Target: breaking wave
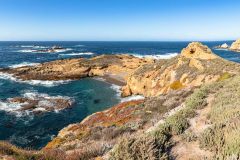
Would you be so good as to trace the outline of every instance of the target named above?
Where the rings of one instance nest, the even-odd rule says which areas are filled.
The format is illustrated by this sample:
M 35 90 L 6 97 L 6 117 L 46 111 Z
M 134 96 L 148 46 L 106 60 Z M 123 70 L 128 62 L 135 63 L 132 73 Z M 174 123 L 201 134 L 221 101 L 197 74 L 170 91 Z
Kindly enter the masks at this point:
M 86 45 L 75 45 L 75 47 L 84 47 Z
M 28 49 L 18 50 L 18 52 L 25 53 L 60 53 L 69 51 L 73 50 L 71 48 L 68 48 L 64 49 L 58 49 L 60 50 L 57 49 L 53 52 L 49 51 L 45 50 L 47 51 L 43 51 L 35 49 Z
M 141 95 L 134 95 L 127 97 L 122 98 L 121 95 L 121 86 L 120 86 L 113 84 L 112 83 L 111 88 L 117 92 L 117 96 L 116 94 L 117 98 L 121 99 L 120 100 L 120 102 L 126 102 L 134 100 L 140 100 L 145 99 L 145 97 Z
M 139 58 L 145 58 L 160 59 L 169 59 L 174 57 L 178 55 L 178 53 L 168 53 L 166 54 L 149 55 L 145 55 L 135 54 L 130 54 L 132 55 Z
M 59 56 L 75 56 L 88 55 L 94 55 L 94 53 L 90 52 L 83 52 L 79 53 L 75 53 L 63 54 L 59 54 Z
M 24 80 L 18 79 L 11 74 L 5 73 L 0 72 L 0 79 L 4 79 L 14 81 L 20 83 L 24 83 L 36 86 L 40 86 L 51 87 L 57 86 L 63 84 L 69 83 L 72 80 L 66 80 L 52 81 L 36 80 Z
M 22 111 L 21 112 L 21 108 L 25 105 L 28 105 L 28 102 L 20 103 L 22 102 L 14 102 L 10 100 L 13 98 L 9 98 L 5 101 L 1 101 L 0 99 L 0 110 L 7 111 L 5 112 L 13 113 L 18 117 L 28 115 L 33 111 L 40 111 L 44 112 L 47 111 L 45 107 L 46 106 L 55 108 L 55 103 L 52 103 L 51 100 L 62 99 L 69 101 L 69 102 L 71 106 L 74 102 L 74 99 L 70 97 L 64 96 L 51 96 L 47 94 L 43 93 L 39 93 L 35 91 L 25 91 L 22 95 L 23 98 L 27 98 L 27 99 L 35 101 L 37 100 L 38 102 L 34 109 L 31 111 L 26 110 Z M 62 109 L 54 109 L 55 112 L 60 112 L 58 111 Z
M 34 66 L 40 64 L 38 63 L 32 63 L 28 62 L 24 62 L 19 64 L 10 65 L 9 68 L 15 68 L 27 66 Z

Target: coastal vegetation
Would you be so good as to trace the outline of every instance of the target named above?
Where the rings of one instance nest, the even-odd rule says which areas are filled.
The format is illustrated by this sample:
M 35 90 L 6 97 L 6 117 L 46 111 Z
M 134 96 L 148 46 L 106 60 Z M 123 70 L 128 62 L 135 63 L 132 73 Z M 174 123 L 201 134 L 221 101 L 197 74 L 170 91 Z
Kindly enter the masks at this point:
M 124 96 L 140 94 L 145 95 L 145 99 L 141 100 L 135 100 L 121 103 L 104 111 L 95 113 L 84 119 L 82 122 L 70 125 L 61 130 L 58 135 L 41 150 L 37 151 L 32 150 L 22 149 L 5 142 L 0 142 L 0 155 L 6 159 L 27 160 L 86 160 L 90 159 L 101 160 L 107 159 L 112 160 L 123 160 L 188 159 L 217 159 L 221 160 L 228 159 L 240 159 L 240 127 L 240 91 L 240 65 L 236 63 L 226 61 L 213 53 L 208 47 L 196 42 L 194 42 L 182 51 L 181 55 L 168 60 L 152 60 L 136 59 L 131 56 L 113 56 L 113 60 L 109 62 L 107 56 L 97 57 L 90 60 L 65 60 L 46 63 L 37 67 L 29 67 L 6 70 L 5 71 L 21 77 L 27 76 L 31 73 L 38 75 L 43 70 L 47 78 L 53 71 L 54 74 L 66 71 L 60 69 L 54 70 L 54 67 L 60 65 L 60 68 L 68 68 L 67 63 L 76 68 L 86 66 L 95 71 L 94 75 L 119 73 L 126 82 L 122 90 Z M 76 78 L 75 73 L 79 74 L 79 70 L 71 72 L 71 76 L 67 75 L 65 76 Z M 122 74 L 124 69 L 128 70 L 127 74 Z M 94 62 L 94 66 L 89 66 L 92 65 L 91 61 Z M 89 76 L 89 69 L 86 74 Z

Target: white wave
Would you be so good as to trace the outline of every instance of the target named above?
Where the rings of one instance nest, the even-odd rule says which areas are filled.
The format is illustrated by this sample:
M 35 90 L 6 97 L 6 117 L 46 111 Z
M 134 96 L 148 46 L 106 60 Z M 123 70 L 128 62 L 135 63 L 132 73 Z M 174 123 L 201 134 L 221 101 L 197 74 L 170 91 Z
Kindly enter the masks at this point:
M 67 49 L 56 49 L 55 52 L 52 52 L 50 53 L 55 53 L 56 52 L 57 53 L 66 52 L 67 51 L 71 51 L 73 49 L 69 48 L 65 48 Z
M 16 64 L 9 66 L 11 68 L 15 68 L 27 66 L 34 66 L 40 64 L 38 63 L 34 63 L 26 62 L 22 62 L 24 63 Z
M 26 48 L 31 48 L 35 46 L 31 45 L 22 45 L 19 47 Z M 17 47 L 18 47 L 18 46 L 17 45 Z
M 55 96 L 51 96 L 45 93 L 37 93 L 39 92 L 32 90 L 34 91 L 30 90 L 25 90 L 25 93 L 22 94 L 23 97 L 33 100 L 41 98 L 48 99 L 64 99 L 69 100 L 73 98 L 66 96 L 59 96 L 61 95 Z
M 106 82 L 106 79 L 105 79 L 101 77 L 93 77 L 92 79 L 98 80 L 99 81 Z
M 122 98 L 121 95 L 121 86 L 120 86 L 113 84 L 112 83 L 111 88 L 117 92 L 117 95 L 116 95 L 118 99 L 120 99 L 121 104 L 122 102 L 126 102 L 136 100 L 140 100 L 145 99 L 145 97 L 141 95 L 135 95 L 127 97 Z
M 75 45 L 75 47 L 84 47 L 86 45 Z
M 18 50 L 18 52 L 24 53 L 60 53 L 69 51 L 73 50 L 71 48 L 68 48 L 64 49 L 55 49 L 54 52 L 51 51 L 46 49 L 47 50 L 42 51 L 44 50 L 30 49 Z
M 17 103 L 4 102 L 0 101 L 0 110 L 5 110 L 3 111 L 11 112 L 17 110 L 21 108 L 21 104 L 22 105 L 24 104 L 22 103 L 23 104 Z
M 31 111 L 32 110 L 26 110 L 22 111 L 20 110 L 24 105 L 28 105 L 30 103 L 26 102 L 22 103 L 16 102 L 11 102 L 11 99 L 13 98 L 9 98 L 5 101 L 4 102 L 0 100 L 0 109 L 9 113 L 12 113 L 18 117 L 29 115 L 31 115 L 32 111 L 47 111 L 46 108 L 46 106 L 51 107 L 55 107 L 55 103 L 50 101 L 50 100 L 59 99 L 64 99 L 69 101 L 69 102 L 71 106 L 74 102 L 74 99 L 70 97 L 64 96 L 51 96 L 47 94 L 43 93 L 39 93 L 35 91 L 25 91 L 25 93 L 21 96 L 30 100 L 36 100 L 39 102 L 36 104 L 36 108 Z M 58 109 L 54 108 L 54 112 L 60 112 L 58 111 L 62 109 Z
M 40 49 L 49 48 L 47 46 L 43 46 L 31 45 L 23 45 L 19 46 L 15 46 L 17 47 L 26 48 L 31 48 Z
M 85 55 L 93 55 L 95 53 L 89 52 L 84 52 L 80 53 L 76 53 L 62 54 L 58 54 L 61 56 L 72 56 Z
M 36 86 L 40 86 L 51 87 L 57 86 L 63 84 L 69 83 L 72 80 L 66 80 L 52 81 L 36 80 L 24 80 L 18 79 L 11 74 L 5 73 L 0 72 L 0 79 L 4 79 L 14 81 L 20 83 L 24 83 Z
M 23 49 L 25 50 L 20 50 L 17 52 L 27 53 L 31 53 L 36 52 L 36 50 L 28 49 Z
M 34 46 L 31 48 L 40 49 L 44 49 L 49 47 L 43 46 Z
M 169 59 L 174 57 L 178 55 L 178 53 L 168 53 L 166 54 L 149 55 L 145 55 L 135 54 L 130 54 L 132 55 L 139 58 L 145 58 L 160 59 Z
M 145 99 L 145 97 L 140 95 L 135 95 L 127 97 L 121 99 L 121 102 L 124 102 L 136 100 L 141 100 Z

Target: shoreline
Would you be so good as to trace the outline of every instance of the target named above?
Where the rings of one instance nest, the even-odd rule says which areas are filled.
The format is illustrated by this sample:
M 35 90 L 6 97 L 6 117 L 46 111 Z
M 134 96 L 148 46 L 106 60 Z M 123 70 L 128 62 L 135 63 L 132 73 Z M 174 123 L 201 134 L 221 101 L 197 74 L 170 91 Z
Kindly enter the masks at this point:
M 122 87 L 126 85 L 126 82 L 123 77 L 119 76 L 121 75 L 105 74 L 107 75 L 99 76 L 98 77 L 103 79 L 105 82 L 116 85 Z

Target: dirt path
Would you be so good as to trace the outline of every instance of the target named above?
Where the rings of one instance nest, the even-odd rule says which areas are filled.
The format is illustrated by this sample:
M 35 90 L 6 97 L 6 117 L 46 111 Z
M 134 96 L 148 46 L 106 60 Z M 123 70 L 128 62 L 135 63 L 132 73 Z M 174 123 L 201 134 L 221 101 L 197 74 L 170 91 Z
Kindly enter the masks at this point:
M 212 155 L 212 153 L 211 152 L 200 149 L 198 141 L 194 141 L 188 142 L 185 140 L 180 136 L 175 136 L 171 139 L 177 144 L 172 148 L 171 153 L 172 156 L 173 154 L 174 159 L 179 160 L 204 160 L 211 159 Z M 195 135 L 195 136 L 199 136 L 204 130 L 210 126 L 210 123 L 207 117 L 211 109 L 211 107 L 214 97 L 215 96 L 211 95 L 207 98 L 208 105 L 204 108 L 200 110 L 197 111 L 197 115 L 193 118 L 189 120 L 190 126 L 187 131 Z

